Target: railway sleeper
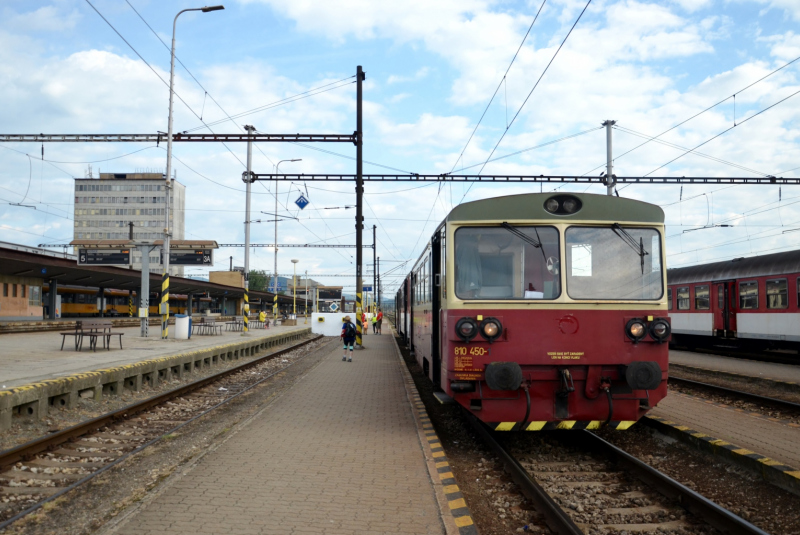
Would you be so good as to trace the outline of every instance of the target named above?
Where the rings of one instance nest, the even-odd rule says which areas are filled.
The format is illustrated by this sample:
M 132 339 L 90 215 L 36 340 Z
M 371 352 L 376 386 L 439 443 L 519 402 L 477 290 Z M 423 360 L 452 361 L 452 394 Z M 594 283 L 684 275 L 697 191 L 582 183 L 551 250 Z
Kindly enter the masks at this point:
M 62 490 L 61 488 L 55 487 L 29 487 L 7 486 L 0 486 L 0 495 L 15 496 L 35 496 L 39 495 L 50 496 Z
M 692 525 L 684 521 L 679 520 L 660 523 L 648 524 L 577 524 L 583 531 L 588 532 L 589 528 L 600 529 L 612 532 L 639 532 L 641 533 L 663 531 L 669 531 L 683 529 L 690 529 Z
M 90 472 L 102 467 L 106 465 L 106 463 L 85 462 L 63 461 L 50 458 L 36 458 L 25 463 L 28 467 L 48 468 L 52 467 L 57 468 L 78 468 L 85 469 Z
M 74 473 L 62 473 L 50 474 L 38 472 L 39 473 L 34 473 L 27 470 L 26 471 L 18 470 L 5 471 L 7 472 L 0 473 L 0 481 L 6 480 L 11 481 L 64 481 L 63 487 L 70 483 L 66 480 L 79 480 L 88 474 Z

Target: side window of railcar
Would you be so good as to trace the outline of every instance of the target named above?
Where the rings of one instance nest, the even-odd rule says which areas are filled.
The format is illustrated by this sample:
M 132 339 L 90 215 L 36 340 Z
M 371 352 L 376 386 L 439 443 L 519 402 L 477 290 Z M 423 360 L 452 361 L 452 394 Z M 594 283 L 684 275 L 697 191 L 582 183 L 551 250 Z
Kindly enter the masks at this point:
M 740 301 L 739 306 L 740 309 L 758 309 L 758 281 L 751 281 L 749 282 L 743 282 L 739 283 L 739 297 Z
M 700 286 L 695 286 L 695 310 L 706 310 L 710 309 L 709 290 L 709 285 L 704 285 Z
M 677 288 L 676 292 L 677 302 L 677 310 L 690 310 L 690 296 L 688 287 L 683 287 L 681 288 Z
M 554 227 L 542 226 L 508 225 L 504 227 L 462 227 L 456 230 L 454 239 L 455 255 L 455 274 L 454 278 L 455 294 L 459 299 L 524 300 L 543 300 L 555 299 L 561 294 L 559 233 Z
M 784 309 L 788 308 L 788 281 L 785 279 L 780 279 L 778 280 L 766 280 L 767 309 Z
M 668 310 L 672 310 L 673 306 L 673 301 L 672 288 L 668 289 Z

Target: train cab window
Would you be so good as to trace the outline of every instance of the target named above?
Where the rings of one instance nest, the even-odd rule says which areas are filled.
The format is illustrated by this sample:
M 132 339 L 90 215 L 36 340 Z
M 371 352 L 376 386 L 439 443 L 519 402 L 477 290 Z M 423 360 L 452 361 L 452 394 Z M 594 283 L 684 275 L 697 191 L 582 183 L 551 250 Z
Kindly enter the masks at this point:
M 710 310 L 709 285 L 703 285 L 701 286 L 695 286 L 695 310 Z
M 660 235 L 656 229 L 616 226 L 599 227 L 569 227 L 566 231 L 566 279 L 568 295 L 573 299 L 654 300 L 661 299 L 664 293 Z
M 455 260 L 455 294 L 459 299 L 524 300 L 549 300 L 557 298 L 561 293 L 559 262 L 560 254 L 559 234 L 556 228 L 548 226 L 507 225 L 499 227 L 462 227 L 456 230 L 454 254 Z
M 690 310 L 690 294 L 689 287 L 683 287 L 681 288 L 677 288 L 676 292 L 677 302 L 677 310 Z
M 750 282 L 743 282 L 739 283 L 739 309 L 758 309 L 758 281 L 752 281 Z
M 778 280 L 766 280 L 767 309 L 784 309 L 788 308 L 788 281 L 785 279 L 780 279 Z

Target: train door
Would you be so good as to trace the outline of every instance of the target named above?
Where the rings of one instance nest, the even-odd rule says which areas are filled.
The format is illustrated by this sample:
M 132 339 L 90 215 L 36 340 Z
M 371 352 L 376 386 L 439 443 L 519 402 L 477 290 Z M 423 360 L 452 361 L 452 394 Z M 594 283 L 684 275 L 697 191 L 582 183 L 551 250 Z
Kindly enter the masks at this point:
M 441 278 L 441 232 L 436 232 L 433 237 L 432 241 L 431 262 L 431 281 L 430 279 L 432 298 L 431 309 L 431 357 L 432 375 L 431 379 L 436 387 L 440 387 L 440 378 L 441 356 L 440 352 L 441 312 L 440 282 Z
M 736 306 L 736 302 L 735 281 L 715 281 L 713 285 L 713 293 L 712 300 L 714 309 L 713 314 L 713 328 L 716 336 L 727 337 L 731 337 L 736 329 L 736 318 L 735 314 Z

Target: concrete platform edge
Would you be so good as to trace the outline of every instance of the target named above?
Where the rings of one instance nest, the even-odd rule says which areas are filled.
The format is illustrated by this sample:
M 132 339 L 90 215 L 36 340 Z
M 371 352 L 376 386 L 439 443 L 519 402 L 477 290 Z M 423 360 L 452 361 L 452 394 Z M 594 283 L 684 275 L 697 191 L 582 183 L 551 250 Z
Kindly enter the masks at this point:
M 41 420 L 46 415 L 51 406 L 55 408 L 71 408 L 76 406 L 80 395 L 88 391 L 93 399 L 99 400 L 106 396 L 118 395 L 125 389 L 137 391 L 146 386 L 154 386 L 160 381 L 169 379 L 174 376 L 180 377 L 228 361 L 249 357 L 278 345 L 297 339 L 311 333 L 311 328 L 251 339 L 148 360 L 117 367 L 94 370 L 29 384 L 0 391 L 0 431 L 11 427 L 13 417 Z
M 786 392 L 795 393 L 800 393 L 800 384 L 793 382 L 779 381 L 777 380 L 751 376 L 727 371 L 709 369 L 670 363 L 670 370 L 694 373 L 711 377 L 720 377 L 730 379 L 747 381 L 752 383 L 771 388 L 775 388 Z
M 711 454 L 717 456 L 758 475 L 766 481 L 793 494 L 800 496 L 800 470 L 781 463 L 777 461 L 723 440 L 705 434 L 664 418 L 652 416 L 646 416 L 639 421 L 663 434 Z
M 440 510 L 440 517 L 444 525 L 446 535 L 478 535 L 478 531 L 472 519 L 471 513 L 457 484 L 442 446 L 419 395 L 412 377 L 408 370 L 396 340 L 393 328 L 390 334 L 398 360 L 398 365 L 401 371 L 406 392 L 416 422 L 420 445 L 425 455 L 429 475 Z

